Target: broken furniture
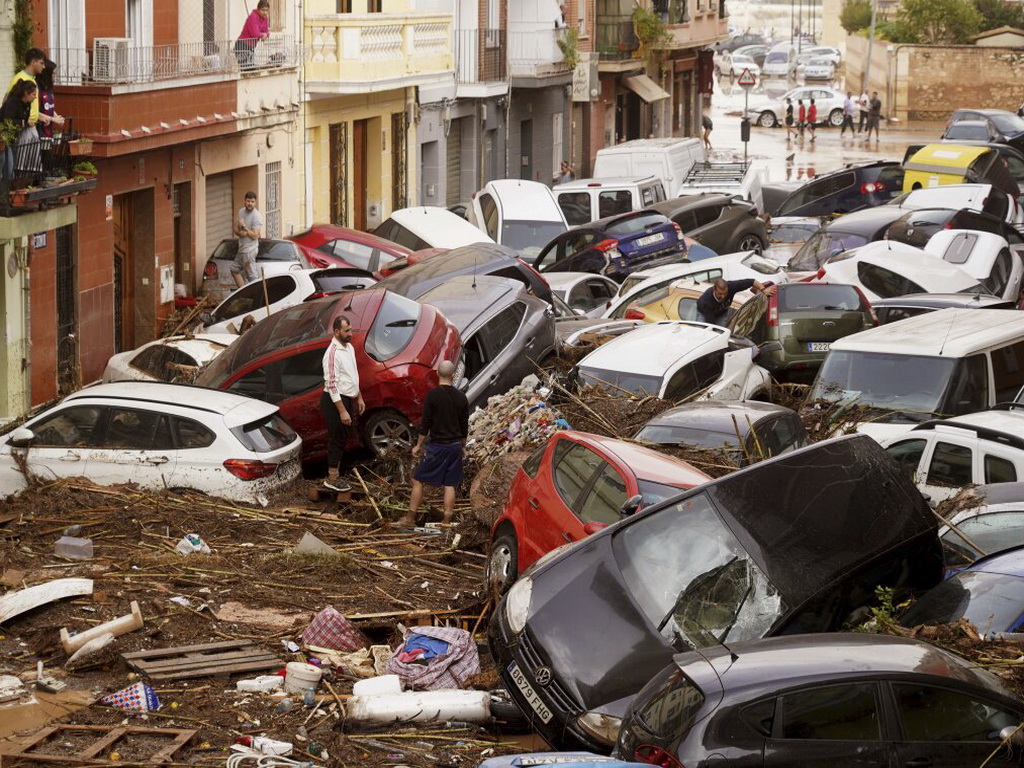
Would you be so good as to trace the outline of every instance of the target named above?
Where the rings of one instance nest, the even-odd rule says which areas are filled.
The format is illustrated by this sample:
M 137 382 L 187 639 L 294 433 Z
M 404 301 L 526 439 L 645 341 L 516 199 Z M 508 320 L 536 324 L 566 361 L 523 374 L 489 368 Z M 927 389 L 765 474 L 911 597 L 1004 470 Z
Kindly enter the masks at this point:
M 144 621 L 137 601 L 131 601 L 130 606 L 130 613 L 71 636 L 66 628 L 60 629 L 60 638 L 65 651 L 69 654 L 76 652 L 89 641 L 108 633 L 115 637 L 144 627 Z
M 0 767 L 18 765 L 21 761 L 54 763 L 62 765 L 89 764 L 93 765 L 116 764 L 116 759 L 101 757 L 119 751 L 119 744 L 125 745 L 136 737 L 147 742 L 157 739 L 170 742 L 145 758 L 129 760 L 133 763 L 148 765 L 171 762 L 179 751 L 197 734 L 195 730 L 126 726 L 57 725 L 41 729 L 24 741 L 18 751 L 0 756 Z M 48 745 L 64 741 L 79 741 L 91 734 L 96 734 L 96 739 L 76 753 L 70 754 L 45 751 Z
M 133 668 L 155 680 L 181 679 L 282 668 L 285 662 L 247 640 L 230 640 L 220 642 L 142 651 L 122 654 L 122 658 Z

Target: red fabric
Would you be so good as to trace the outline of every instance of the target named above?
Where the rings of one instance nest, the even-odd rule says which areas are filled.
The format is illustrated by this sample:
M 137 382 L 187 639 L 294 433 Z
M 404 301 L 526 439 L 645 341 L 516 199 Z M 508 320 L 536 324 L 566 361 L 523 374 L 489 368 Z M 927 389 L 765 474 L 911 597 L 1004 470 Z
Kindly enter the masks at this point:
M 332 606 L 327 606 L 317 614 L 302 635 L 302 640 L 305 645 L 312 645 L 335 650 L 342 650 L 348 652 L 354 651 L 367 647 L 368 643 L 365 637 L 339 612 Z
M 808 109 L 807 114 L 807 121 L 812 123 L 816 122 L 817 112 L 816 104 L 812 104 Z
M 253 10 L 248 17 L 239 36 L 239 40 L 258 39 L 269 34 L 269 19 L 261 16 L 258 10 Z

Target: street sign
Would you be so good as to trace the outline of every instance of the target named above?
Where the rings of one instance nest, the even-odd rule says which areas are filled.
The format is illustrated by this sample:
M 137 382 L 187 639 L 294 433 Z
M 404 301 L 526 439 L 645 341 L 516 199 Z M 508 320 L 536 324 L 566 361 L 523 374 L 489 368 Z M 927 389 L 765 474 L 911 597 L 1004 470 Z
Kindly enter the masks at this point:
M 756 83 L 756 79 L 755 77 L 749 68 L 745 68 L 737 80 L 737 84 L 745 88 L 753 87 Z

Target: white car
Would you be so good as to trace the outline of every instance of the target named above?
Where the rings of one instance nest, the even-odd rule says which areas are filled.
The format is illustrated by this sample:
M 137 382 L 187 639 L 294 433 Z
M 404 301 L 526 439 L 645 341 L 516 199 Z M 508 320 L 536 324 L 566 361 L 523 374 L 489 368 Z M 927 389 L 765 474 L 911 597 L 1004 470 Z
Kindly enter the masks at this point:
M 155 340 L 132 350 L 116 354 L 109 359 L 101 379 L 104 384 L 122 381 L 158 381 L 171 382 L 177 380 L 190 383 L 199 369 L 206 365 L 239 337 L 231 334 L 203 334 L 175 336 Z
M 732 74 L 735 78 L 739 78 L 745 70 L 749 70 L 756 80 L 760 80 L 761 76 L 761 70 L 753 58 L 749 56 L 741 54 L 733 54 L 732 59 Z
M 984 556 L 1010 548 L 1024 545 L 1024 482 L 1016 481 L 979 486 L 971 491 L 979 505 L 960 510 L 947 520 L 952 524 L 940 526 L 939 537 L 943 547 L 943 559 L 947 568 L 959 568 L 969 565 Z M 911 458 L 907 469 L 915 471 Z
M 922 250 L 960 268 L 981 283 L 987 293 L 999 298 L 1016 301 L 1019 297 L 1024 286 L 1024 246 L 1012 246 L 1001 236 L 986 232 L 971 230 L 942 230 L 931 237 Z
M 803 73 L 805 80 L 823 80 L 830 81 L 834 79 L 835 75 L 835 66 L 830 59 L 826 58 L 817 57 L 809 59 L 803 67 Z
M 372 286 L 377 282 L 372 276 L 362 270 L 345 267 L 331 267 L 322 269 L 294 271 L 268 278 L 264 281 L 250 283 L 236 290 L 214 309 L 204 330 L 212 334 L 240 334 L 243 320 L 250 315 L 255 324 L 276 312 L 303 302 L 347 290 L 357 290 Z
M 189 489 L 228 499 L 266 504 L 266 495 L 291 483 L 300 473 L 301 440 L 272 404 L 227 392 L 164 383 L 125 382 L 93 386 L 76 392 L 0 439 L 0 488 L 5 493 L 19 492 L 28 485 L 22 467 L 31 475 L 47 480 L 82 476 L 98 485 L 132 483 L 145 490 Z
M 618 292 L 619 284 L 606 276 L 581 272 L 553 272 L 545 274 L 545 278 L 554 294 L 572 309 L 577 317 L 585 317 L 592 318 L 601 317 L 607 307 L 608 303 Z
M 991 184 L 982 183 L 952 184 L 918 188 L 891 200 L 888 204 L 906 209 L 945 208 L 955 210 L 963 209 L 987 213 L 1004 220 L 1013 225 L 1024 224 L 1024 209 L 1015 199 Z
M 815 46 L 808 48 L 805 46 L 798 57 L 798 62 L 806 64 L 810 59 L 821 58 L 828 60 L 834 68 L 838 68 L 841 62 L 842 55 L 839 49 L 831 46 Z
M 787 44 L 774 47 L 766 54 L 762 68 L 763 75 L 768 78 L 789 78 L 795 75 L 797 63 L 797 54 L 794 46 Z
M 939 420 L 928 421 L 897 437 L 880 441 L 887 452 L 912 474 L 914 482 L 933 504 L 956 495 L 963 486 L 970 484 L 986 484 L 1015 481 L 1024 476 L 1024 408 L 1012 406 Z
M 824 265 L 820 271 L 822 282 L 851 284 L 860 288 L 870 302 L 913 293 L 962 293 L 977 291 L 982 294 L 989 293 L 976 279 L 963 269 L 940 259 L 915 247 L 892 241 L 876 241 L 838 255 Z
M 416 206 L 395 211 L 381 224 L 372 233 L 415 251 L 431 248 L 442 248 L 451 249 L 483 242 L 494 243 L 492 238 L 465 219 L 452 212 L 438 206 Z
M 238 287 L 230 268 L 235 264 L 238 242 L 236 238 L 222 240 L 217 246 L 204 267 L 203 282 L 199 292 L 200 296 L 207 297 L 214 302 L 221 302 Z M 313 265 L 300 247 L 292 241 L 275 239 L 261 239 L 258 244 L 256 263 L 257 278 L 262 278 L 297 270 L 310 269 Z
M 810 99 L 814 99 L 817 112 L 816 123 L 826 123 L 836 127 L 841 126 L 843 121 L 843 105 L 845 101 L 845 93 L 835 88 L 815 85 L 798 87 L 791 90 L 778 99 L 764 99 L 756 101 L 751 100 L 747 113 L 748 118 L 762 127 L 772 128 L 783 124 L 786 108 L 786 98 L 791 99 L 794 111 L 794 121 L 798 116 L 798 101 L 803 100 L 805 107 L 809 106 Z
M 502 179 L 488 182 L 484 187 L 473 195 L 468 211 L 468 221 L 485 233 L 489 239 L 519 252 L 529 262 L 553 239 L 568 230 L 567 221 L 550 187 L 537 181 L 518 179 Z
M 582 359 L 576 368 L 579 384 L 599 386 L 612 392 L 653 395 L 675 402 L 691 399 L 745 400 L 750 399 L 767 399 L 771 390 L 771 375 L 753 362 L 755 348 L 751 342 L 732 337 L 728 329 L 704 323 L 681 321 L 667 321 L 641 326 L 605 343 Z

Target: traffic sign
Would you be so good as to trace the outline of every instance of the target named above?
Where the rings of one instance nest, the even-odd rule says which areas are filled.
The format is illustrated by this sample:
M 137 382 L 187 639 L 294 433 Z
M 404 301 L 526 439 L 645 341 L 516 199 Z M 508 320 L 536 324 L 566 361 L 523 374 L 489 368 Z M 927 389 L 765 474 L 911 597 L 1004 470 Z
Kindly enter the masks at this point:
M 744 68 L 736 83 L 742 87 L 748 88 L 756 85 L 756 78 L 749 68 Z

